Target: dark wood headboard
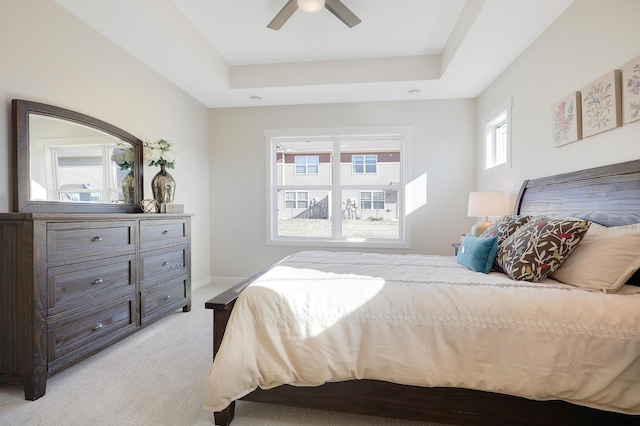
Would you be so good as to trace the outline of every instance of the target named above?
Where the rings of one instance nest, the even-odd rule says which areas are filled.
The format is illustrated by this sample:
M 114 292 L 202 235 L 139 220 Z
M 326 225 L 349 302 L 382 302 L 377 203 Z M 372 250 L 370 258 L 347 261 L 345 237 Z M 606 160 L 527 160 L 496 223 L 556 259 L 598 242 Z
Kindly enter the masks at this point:
M 524 181 L 517 198 L 514 210 L 515 214 L 528 215 L 543 214 L 554 217 L 579 217 L 606 226 L 617 226 L 640 223 L 640 159 L 627 162 L 604 166 L 542 178 Z

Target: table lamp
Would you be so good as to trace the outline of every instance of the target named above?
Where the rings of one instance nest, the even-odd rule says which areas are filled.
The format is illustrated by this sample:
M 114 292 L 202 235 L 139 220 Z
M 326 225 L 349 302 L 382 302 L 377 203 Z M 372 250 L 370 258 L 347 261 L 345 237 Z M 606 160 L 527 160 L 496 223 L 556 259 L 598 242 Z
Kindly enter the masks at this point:
M 477 236 L 481 235 L 492 223 L 488 218 L 491 216 L 501 216 L 506 214 L 506 205 L 504 192 L 498 191 L 483 191 L 479 192 L 472 192 L 469 194 L 468 211 L 468 217 L 484 217 L 484 221 L 477 223 L 472 227 L 471 232 L 472 235 Z

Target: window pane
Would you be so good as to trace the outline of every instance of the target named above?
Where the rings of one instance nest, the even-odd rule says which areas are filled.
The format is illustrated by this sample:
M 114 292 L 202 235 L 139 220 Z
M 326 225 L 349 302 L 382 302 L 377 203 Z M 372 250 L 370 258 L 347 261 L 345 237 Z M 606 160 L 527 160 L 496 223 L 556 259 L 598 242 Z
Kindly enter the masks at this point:
M 343 205 L 342 224 L 342 237 L 349 239 L 399 239 L 399 196 L 397 191 L 370 191 L 342 190 Z
M 381 192 L 375 192 L 371 195 L 373 195 L 372 209 L 385 209 L 385 192 L 379 191 Z
M 297 199 L 297 208 L 302 209 L 307 209 L 308 207 L 308 193 L 306 192 L 298 192 L 296 193 Z
M 493 145 L 493 136 L 492 132 L 488 132 L 485 136 L 485 152 L 486 168 L 490 168 L 495 166 L 495 159 Z
M 496 127 L 495 131 L 496 133 L 496 157 L 495 164 L 499 165 L 507 162 L 507 122 L 505 121 Z
M 281 237 L 321 237 L 328 238 L 332 236 L 331 223 L 329 215 L 330 209 L 330 192 L 325 190 L 310 190 L 308 191 L 278 191 L 278 208 L 277 235 Z

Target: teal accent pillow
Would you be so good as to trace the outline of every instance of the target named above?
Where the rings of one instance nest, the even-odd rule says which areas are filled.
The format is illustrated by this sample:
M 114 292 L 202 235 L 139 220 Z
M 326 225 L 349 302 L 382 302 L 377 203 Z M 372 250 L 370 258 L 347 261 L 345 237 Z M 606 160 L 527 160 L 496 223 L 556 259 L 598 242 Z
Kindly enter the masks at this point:
M 472 235 L 466 235 L 462 240 L 457 256 L 457 263 L 458 263 L 476 272 L 487 273 L 491 271 L 498 249 L 497 237 L 483 238 L 479 238 Z

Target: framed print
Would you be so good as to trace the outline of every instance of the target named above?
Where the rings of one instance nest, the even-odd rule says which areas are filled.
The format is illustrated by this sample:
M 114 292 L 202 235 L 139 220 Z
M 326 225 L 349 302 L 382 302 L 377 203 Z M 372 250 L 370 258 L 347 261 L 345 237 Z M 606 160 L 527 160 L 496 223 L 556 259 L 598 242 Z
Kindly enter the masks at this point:
M 615 70 L 608 73 L 584 87 L 581 91 L 582 125 L 582 135 L 584 138 L 621 126 L 621 121 L 620 70 Z
M 580 92 L 574 92 L 552 105 L 552 126 L 553 146 L 558 147 L 578 140 L 582 138 L 581 115 L 581 101 Z
M 640 119 L 640 55 L 638 57 L 625 64 L 622 69 L 622 91 L 623 117 L 624 125 Z

